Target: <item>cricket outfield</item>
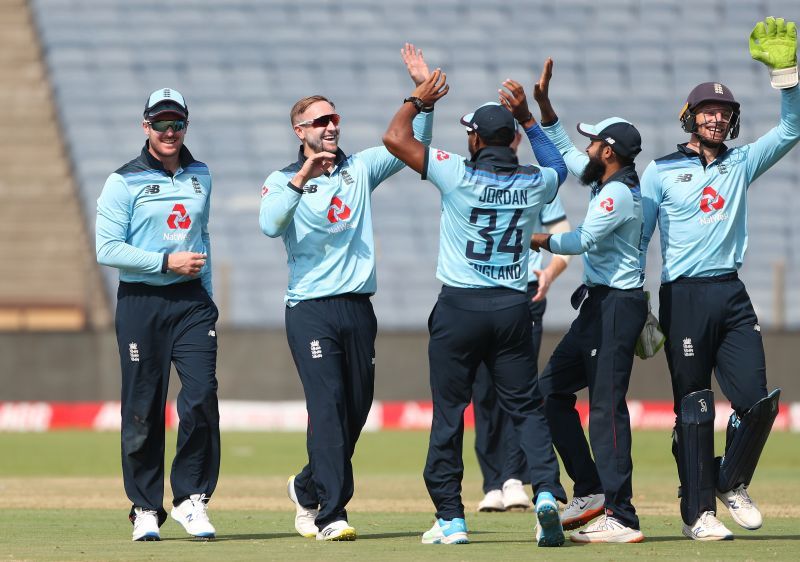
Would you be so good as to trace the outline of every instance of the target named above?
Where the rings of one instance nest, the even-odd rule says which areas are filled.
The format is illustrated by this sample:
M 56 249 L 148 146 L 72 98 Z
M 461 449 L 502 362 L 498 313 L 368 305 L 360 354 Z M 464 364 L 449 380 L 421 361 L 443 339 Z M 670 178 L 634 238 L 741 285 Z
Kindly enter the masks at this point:
M 427 445 L 427 432 L 380 432 L 363 434 L 354 461 L 356 494 L 349 507 L 350 521 L 360 534 L 356 543 L 322 543 L 296 535 L 293 528 L 293 508 L 285 494 L 287 477 L 298 470 L 306 457 L 304 433 L 223 433 L 223 456 L 220 482 L 208 510 L 219 534 L 215 542 L 192 541 L 174 521 L 168 520 L 161 529 L 161 543 L 131 543 L 128 504 L 123 491 L 119 465 L 119 435 L 107 432 L 0 433 L 0 560 L 253 560 L 476 560 L 521 558 L 619 560 L 646 558 L 722 560 L 795 560 L 800 542 L 800 435 L 778 431 L 770 437 L 750 491 L 766 518 L 763 528 L 752 533 L 739 528 L 724 511 L 719 517 L 737 535 L 733 542 L 699 543 L 683 538 L 676 496 L 677 479 L 667 431 L 643 431 L 634 433 L 634 499 L 646 538 L 645 543 L 626 545 L 578 545 L 569 543 L 558 549 L 538 549 L 533 540 L 534 517 L 529 513 L 474 513 L 482 494 L 479 471 L 472 451 L 473 433 L 466 434 L 464 494 L 471 544 L 462 546 L 421 545 L 419 535 L 433 523 L 433 509 L 421 477 Z M 175 434 L 167 437 L 169 465 Z M 717 449 L 721 449 L 725 435 L 716 434 Z

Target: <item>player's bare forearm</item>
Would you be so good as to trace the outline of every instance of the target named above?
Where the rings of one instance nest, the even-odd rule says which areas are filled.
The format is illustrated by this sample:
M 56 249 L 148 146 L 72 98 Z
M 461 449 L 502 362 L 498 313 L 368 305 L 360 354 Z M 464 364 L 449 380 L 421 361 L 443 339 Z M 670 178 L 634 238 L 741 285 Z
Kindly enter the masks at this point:
M 567 267 L 568 263 L 562 256 L 557 255 L 553 255 L 548 265 L 545 269 L 551 281 L 555 280 Z
M 413 136 L 412 120 L 418 113 L 413 103 L 403 103 L 394 116 L 383 137 L 383 142 L 389 152 L 418 173 L 422 173 L 426 147 Z

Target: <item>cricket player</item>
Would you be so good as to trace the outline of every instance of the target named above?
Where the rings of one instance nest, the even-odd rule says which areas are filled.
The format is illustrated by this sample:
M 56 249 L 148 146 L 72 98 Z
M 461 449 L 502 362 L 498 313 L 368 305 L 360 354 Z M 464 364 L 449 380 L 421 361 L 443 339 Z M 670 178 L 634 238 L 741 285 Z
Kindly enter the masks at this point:
M 772 86 L 781 92 L 780 122 L 753 143 L 729 148 L 723 141 L 739 136 L 741 107 L 728 87 L 718 82 L 701 83 L 690 92 L 679 116 L 683 130 L 690 135 L 688 142 L 678 145 L 678 151 L 650 162 L 642 177 L 644 216 L 642 259 L 657 224 L 661 239 L 662 269 L 660 295 L 660 322 L 666 333 L 665 351 L 671 375 L 676 419 L 672 445 L 680 480 L 679 493 L 684 536 L 704 541 L 733 539 L 733 533 L 716 518 L 716 498 L 720 500 L 740 527 L 751 530 L 761 528 L 762 516 L 747 490 L 777 413 L 780 390 L 767 391 L 765 359 L 760 327 L 749 296 L 737 273 L 742 264 L 747 245 L 747 191 L 751 184 L 790 151 L 800 139 L 800 93 L 798 89 L 795 23 L 769 17 L 755 25 L 750 37 L 750 56 L 768 66 Z M 709 386 L 712 370 L 734 411 L 728 424 L 724 456 L 714 459 L 714 396 Z
M 483 478 L 483 490 L 485 495 L 478 505 L 478 512 L 498 512 L 524 510 L 532 507 L 531 500 L 523 485 L 530 484 L 524 452 L 520 448 L 513 422 L 500 406 L 488 368 L 482 363 L 476 374 L 473 386 L 473 408 L 475 420 L 475 451 Z M 547 294 L 551 284 L 566 269 L 571 256 L 553 255 L 545 268 L 543 264 L 543 253 L 529 250 L 528 279 L 527 289 L 528 305 L 531 315 L 531 334 L 537 365 L 543 330 L 543 318 L 547 304 Z M 566 232 L 571 228 L 559 195 L 540 210 L 537 223 L 532 226 L 534 233 L 546 229 L 549 233 Z M 521 129 L 518 125 L 511 147 L 515 153 L 522 138 Z
M 576 230 L 566 233 L 534 234 L 531 246 L 564 254 L 583 255 L 584 273 L 583 283 L 573 295 L 572 304 L 580 313 L 555 350 L 540 377 L 540 385 L 546 401 L 546 413 L 556 447 L 575 486 L 573 499 L 562 513 L 562 525 L 566 528 L 576 528 L 599 516 L 597 521 L 570 536 L 572 542 L 635 543 L 644 540 L 632 500 L 631 430 L 626 398 L 636 343 L 644 325 L 647 311 L 639 253 L 642 224 L 641 192 L 634 161 L 641 149 L 641 136 L 635 126 L 618 117 L 608 118 L 595 125 L 580 123 L 577 131 L 590 139 L 585 153 L 576 148 L 565 131 L 550 102 L 549 91 L 553 62 L 548 58 L 534 92 L 542 114 L 543 129 L 563 156 L 571 173 L 591 190 L 586 218 Z M 590 452 L 575 408 L 576 392 L 588 387 L 590 403 L 589 434 L 594 460 Z
M 264 235 L 282 238 L 286 248 L 289 274 L 285 314 L 288 342 L 303 386 L 309 418 L 307 434 L 308 464 L 288 481 L 288 494 L 296 509 L 295 528 L 300 535 L 322 541 L 355 541 L 357 532 L 348 524 L 346 506 L 355 491 L 351 458 L 373 401 L 377 323 L 370 299 L 377 289 L 370 194 L 385 180 L 405 167 L 381 145 L 348 155 L 339 147 L 340 119 L 332 101 L 318 94 L 300 99 L 290 111 L 291 126 L 301 143 L 296 162 L 270 174 L 263 185 L 259 221 Z M 421 51 L 406 43 L 401 54 L 412 79 L 417 85 L 430 75 Z M 425 108 L 414 122 L 415 136 L 427 145 L 431 142 L 432 106 Z
M 212 299 L 210 237 L 208 227 L 212 181 L 207 165 L 194 159 L 184 142 L 188 126 L 188 107 L 182 95 L 175 89 L 163 88 L 155 91 L 147 98 L 142 124 L 147 139 L 140 155 L 110 175 L 97 202 L 96 249 L 98 263 L 120 269 L 116 317 L 116 331 L 122 370 L 121 415 L 122 468 L 125 491 L 133 505 L 128 516 L 133 525 L 133 541 L 160 541 L 160 527 L 168 517 L 163 507 L 164 481 L 165 411 L 171 362 L 175 366 L 182 384 L 176 404 L 180 419 L 175 456 L 169 478 L 174 497 L 171 515 L 192 536 L 209 539 L 217 532 L 207 516 L 207 504 L 217 485 L 220 462 L 220 443 L 216 372 L 218 311 Z
M 543 205 L 553 200 L 566 174 L 564 163 L 525 105 L 515 114 L 497 103 L 486 104 L 460 119 L 467 131 L 470 159 L 424 145 L 412 137 L 412 120 L 423 107 L 433 104 L 448 92 L 445 75 L 438 69 L 406 99 L 390 123 L 383 140 L 389 151 L 435 185 L 443 197 L 437 278 L 444 284 L 429 321 L 429 352 L 433 415 L 428 455 L 424 473 L 425 482 L 436 509 L 436 523 L 422 535 L 423 544 L 461 544 L 469 542 L 461 494 L 463 471 L 463 413 L 471 399 L 474 376 L 479 365 L 486 362 L 502 407 L 512 419 L 530 471 L 537 517 L 536 539 L 539 546 L 560 546 L 564 541 L 555 499 L 567 499 L 558 478 L 558 466 L 542 407 L 536 379 L 527 291 L 528 245 L 533 224 Z M 511 147 L 517 119 L 525 129 L 541 167 L 520 165 Z

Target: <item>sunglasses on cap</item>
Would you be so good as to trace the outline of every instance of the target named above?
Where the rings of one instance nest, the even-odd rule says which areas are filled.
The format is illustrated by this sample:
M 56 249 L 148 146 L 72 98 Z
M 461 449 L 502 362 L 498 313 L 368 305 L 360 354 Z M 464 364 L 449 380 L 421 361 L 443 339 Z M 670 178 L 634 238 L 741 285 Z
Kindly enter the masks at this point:
M 164 133 L 171 127 L 175 133 L 183 130 L 186 128 L 187 122 L 186 120 L 159 120 L 155 121 L 148 121 L 149 126 L 154 130 L 160 133 Z
M 322 127 L 326 127 L 332 122 L 334 126 L 338 126 L 340 122 L 340 115 L 335 113 L 321 116 L 314 119 L 299 122 L 294 126 L 311 126 L 317 128 Z

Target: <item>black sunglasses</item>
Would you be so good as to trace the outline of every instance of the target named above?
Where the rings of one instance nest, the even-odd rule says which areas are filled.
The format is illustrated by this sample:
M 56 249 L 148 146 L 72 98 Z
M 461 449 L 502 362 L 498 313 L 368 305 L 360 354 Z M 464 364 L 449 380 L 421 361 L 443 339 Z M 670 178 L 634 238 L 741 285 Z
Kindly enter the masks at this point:
M 314 127 L 327 127 L 330 122 L 332 122 L 334 126 L 338 126 L 340 121 L 340 115 L 335 113 L 331 114 L 325 115 L 313 119 L 300 122 L 297 123 L 296 126 L 306 126 L 310 125 Z
M 157 121 L 148 121 L 148 123 L 152 129 L 158 132 L 162 133 L 166 132 L 171 127 L 175 133 L 185 129 L 187 124 L 187 120 L 159 120 Z

